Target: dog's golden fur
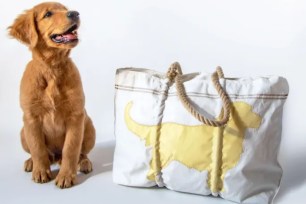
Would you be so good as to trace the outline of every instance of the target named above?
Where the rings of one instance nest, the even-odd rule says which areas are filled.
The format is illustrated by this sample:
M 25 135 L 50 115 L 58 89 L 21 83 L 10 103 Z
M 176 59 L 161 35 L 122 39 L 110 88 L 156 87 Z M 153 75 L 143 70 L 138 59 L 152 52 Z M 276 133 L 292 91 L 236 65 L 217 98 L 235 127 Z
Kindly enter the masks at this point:
M 64 33 L 73 25 L 77 28 L 80 24 L 78 14 L 71 18 L 67 17 L 68 11 L 62 4 L 49 2 L 40 4 L 18 16 L 13 25 L 9 27 L 9 34 L 28 46 L 32 53 L 32 59 L 28 64 L 21 80 L 20 93 L 20 102 L 23 113 L 23 117 L 24 125 L 21 131 L 21 140 L 23 148 L 27 152 L 32 156 L 25 163 L 25 171 L 32 171 L 32 177 L 35 182 L 41 183 L 48 182 L 52 177 L 50 169 L 50 165 L 54 162 L 59 162 L 61 165 L 60 170 L 56 178 L 56 185 L 62 188 L 70 187 L 75 183 L 77 170 L 86 173 L 92 171 L 92 165 L 87 155 L 94 145 L 95 141 L 95 130 L 91 120 L 88 116 L 84 108 L 85 100 L 80 75 L 75 65 L 69 57 L 70 50 L 78 44 L 76 32 L 73 36 L 73 40 L 63 43 L 56 43 L 51 39 L 51 35 Z

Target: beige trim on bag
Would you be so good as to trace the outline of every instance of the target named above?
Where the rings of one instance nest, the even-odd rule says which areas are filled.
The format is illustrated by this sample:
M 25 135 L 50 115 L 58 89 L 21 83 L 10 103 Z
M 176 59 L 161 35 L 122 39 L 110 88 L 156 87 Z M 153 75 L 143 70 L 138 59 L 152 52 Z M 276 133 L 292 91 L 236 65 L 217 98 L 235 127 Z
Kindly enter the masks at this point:
M 246 95 L 236 94 L 228 94 L 228 96 L 232 99 L 278 99 L 283 100 L 287 99 L 288 95 L 289 94 L 250 94 Z M 161 91 L 157 90 L 144 88 L 128 86 L 121 85 L 115 84 L 115 89 L 119 90 L 135 92 L 148 93 L 156 95 L 166 95 L 166 92 Z M 187 92 L 187 95 L 191 97 L 202 97 L 216 99 L 220 98 L 220 96 L 216 94 L 210 94 L 195 92 Z M 177 96 L 177 92 L 171 92 L 167 94 L 169 98 L 170 97 Z

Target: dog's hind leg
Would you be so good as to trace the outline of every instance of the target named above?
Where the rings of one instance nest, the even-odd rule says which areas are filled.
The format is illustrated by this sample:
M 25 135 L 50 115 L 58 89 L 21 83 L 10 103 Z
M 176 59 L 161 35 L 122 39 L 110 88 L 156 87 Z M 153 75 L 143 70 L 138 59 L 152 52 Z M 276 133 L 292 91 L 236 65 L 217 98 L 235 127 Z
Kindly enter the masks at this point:
M 23 148 L 26 152 L 30 154 L 30 152 L 27 144 L 25 138 L 24 132 L 24 128 L 22 128 L 20 135 L 21 133 L 21 143 Z M 33 166 L 33 162 L 31 158 L 31 157 L 25 161 L 24 164 L 24 171 L 28 172 L 32 172 Z
M 90 160 L 88 159 L 87 155 L 85 155 L 81 154 L 80 157 L 78 165 L 78 170 L 81 172 L 86 174 L 91 172 L 92 170 L 92 164 Z
M 31 158 L 27 159 L 24 163 L 24 171 L 28 172 L 32 172 L 33 166 L 33 162 Z
M 78 170 L 86 174 L 91 172 L 92 170 L 92 164 L 90 160 L 88 159 L 87 155 L 94 146 L 95 142 L 95 130 L 93 125 L 91 119 L 87 116 L 85 120 L 84 136 L 82 146 L 81 153 L 78 165 Z
M 22 128 L 21 131 L 20 136 L 21 134 L 21 143 L 23 148 L 26 152 L 30 154 L 30 150 L 29 149 L 26 141 L 24 132 L 24 128 Z

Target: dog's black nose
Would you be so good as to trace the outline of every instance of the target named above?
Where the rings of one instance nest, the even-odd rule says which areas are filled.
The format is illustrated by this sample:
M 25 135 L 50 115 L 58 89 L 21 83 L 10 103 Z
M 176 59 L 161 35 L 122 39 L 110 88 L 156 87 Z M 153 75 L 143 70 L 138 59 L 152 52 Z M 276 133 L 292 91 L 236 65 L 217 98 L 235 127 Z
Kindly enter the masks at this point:
M 68 11 L 67 14 L 67 16 L 69 19 L 76 20 L 79 18 L 79 12 L 75 11 Z

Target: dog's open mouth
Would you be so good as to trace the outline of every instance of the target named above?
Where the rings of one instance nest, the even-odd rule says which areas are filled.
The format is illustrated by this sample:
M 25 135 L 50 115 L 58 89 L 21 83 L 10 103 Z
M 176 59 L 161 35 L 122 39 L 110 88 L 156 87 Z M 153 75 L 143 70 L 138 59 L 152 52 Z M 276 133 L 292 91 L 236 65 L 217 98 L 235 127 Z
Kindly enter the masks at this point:
M 78 36 L 77 31 L 78 27 L 75 23 L 75 25 L 71 26 L 67 31 L 62 34 L 55 34 L 51 35 L 51 40 L 56 43 L 69 43 L 73 42 L 78 41 Z

